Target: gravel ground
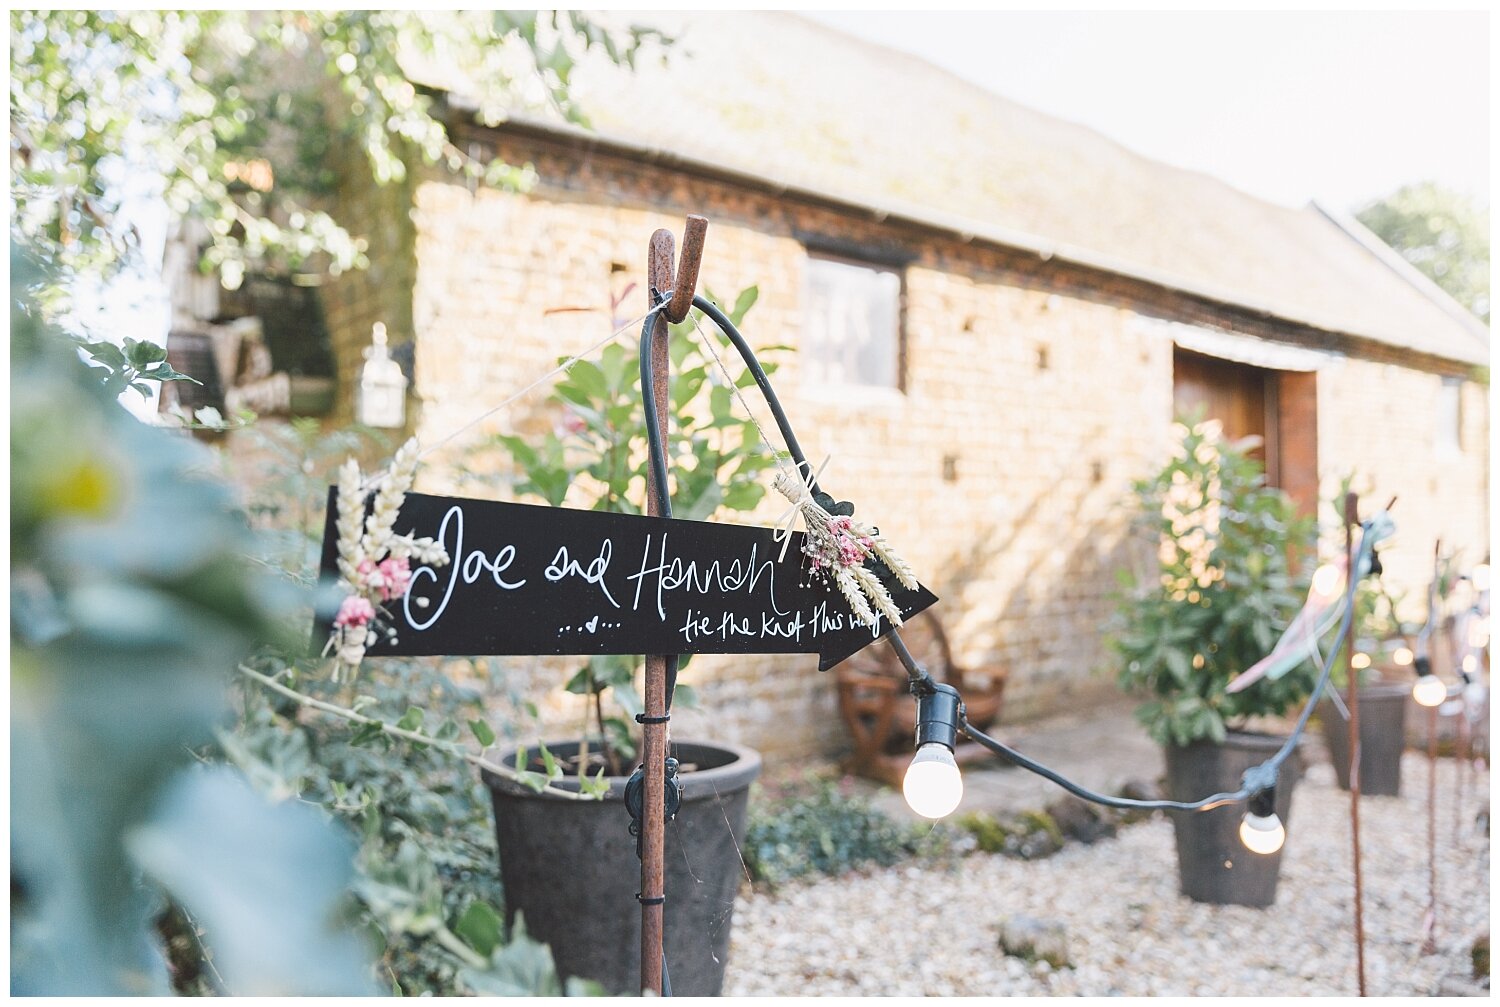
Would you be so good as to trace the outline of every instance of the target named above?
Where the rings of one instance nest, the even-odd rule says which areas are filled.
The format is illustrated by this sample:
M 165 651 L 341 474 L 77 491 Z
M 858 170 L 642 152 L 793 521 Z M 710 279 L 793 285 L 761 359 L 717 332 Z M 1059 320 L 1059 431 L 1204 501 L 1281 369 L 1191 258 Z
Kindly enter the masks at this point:
M 976 853 L 940 865 L 908 862 L 890 869 L 742 893 L 736 908 L 725 995 L 1349 995 L 1356 994 L 1347 795 L 1335 788 L 1331 766 L 1318 763 L 1297 786 L 1275 907 L 1266 910 L 1203 905 L 1179 896 L 1171 824 L 1157 816 L 1093 846 L 1072 844 L 1052 858 L 1032 862 Z M 1367 981 L 1371 995 L 1429 995 L 1448 974 L 1468 974 L 1468 948 L 1489 922 L 1489 840 L 1473 821 L 1490 788 L 1487 772 L 1470 778 L 1463 831 L 1455 837 L 1453 761 L 1438 762 L 1438 953 L 1421 955 L 1421 928 L 1428 897 L 1426 809 L 1428 769 L 1424 756 L 1407 754 L 1401 797 L 1361 800 Z M 1014 913 L 1064 924 L 1074 967 L 1057 969 L 1006 957 L 997 947 L 998 926 Z

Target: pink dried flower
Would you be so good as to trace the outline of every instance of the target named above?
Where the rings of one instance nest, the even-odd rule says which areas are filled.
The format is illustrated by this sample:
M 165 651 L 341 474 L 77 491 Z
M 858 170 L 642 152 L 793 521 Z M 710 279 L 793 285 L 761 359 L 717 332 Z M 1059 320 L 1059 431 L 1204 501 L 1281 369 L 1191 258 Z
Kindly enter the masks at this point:
M 355 595 L 344 598 L 334 622 L 335 627 L 353 626 L 360 627 L 368 625 L 375 615 L 374 607 L 368 599 Z
M 404 595 L 411 578 L 409 562 L 405 557 L 387 558 L 379 564 L 378 569 L 382 579 L 379 589 L 382 599 L 387 601 Z

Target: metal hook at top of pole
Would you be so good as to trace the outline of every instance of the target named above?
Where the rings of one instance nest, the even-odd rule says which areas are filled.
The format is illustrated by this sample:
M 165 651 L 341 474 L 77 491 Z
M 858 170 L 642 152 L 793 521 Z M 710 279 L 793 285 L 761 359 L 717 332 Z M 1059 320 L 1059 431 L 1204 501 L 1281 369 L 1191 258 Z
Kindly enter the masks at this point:
M 708 224 L 706 217 L 690 213 L 686 218 L 680 255 L 671 287 L 672 295 L 664 313 L 669 322 L 678 323 L 685 319 L 693 304 Z

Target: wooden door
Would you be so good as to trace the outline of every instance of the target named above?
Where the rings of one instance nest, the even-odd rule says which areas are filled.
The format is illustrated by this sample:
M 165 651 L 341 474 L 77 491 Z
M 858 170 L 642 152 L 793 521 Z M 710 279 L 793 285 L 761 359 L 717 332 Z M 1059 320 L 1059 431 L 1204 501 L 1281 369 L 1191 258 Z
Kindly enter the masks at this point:
M 1174 413 L 1179 417 L 1200 416 L 1221 421 L 1226 439 L 1237 440 L 1250 436 L 1260 437 L 1262 443 L 1251 453 L 1266 466 L 1269 484 L 1278 484 L 1274 461 L 1278 455 L 1275 449 L 1274 383 L 1266 379 L 1273 373 L 1260 368 L 1185 351 L 1179 348 L 1174 352 Z
M 1179 418 L 1198 414 L 1222 421 L 1225 436 L 1232 440 L 1254 435 L 1262 438 L 1262 444 L 1252 454 L 1266 466 L 1268 484 L 1286 490 L 1303 514 L 1317 513 L 1318 477 L 1317 473 L 1316 372 L 1282 372 L 1202 355 L 1178 348 L 1174 353 L 1174 412 Z

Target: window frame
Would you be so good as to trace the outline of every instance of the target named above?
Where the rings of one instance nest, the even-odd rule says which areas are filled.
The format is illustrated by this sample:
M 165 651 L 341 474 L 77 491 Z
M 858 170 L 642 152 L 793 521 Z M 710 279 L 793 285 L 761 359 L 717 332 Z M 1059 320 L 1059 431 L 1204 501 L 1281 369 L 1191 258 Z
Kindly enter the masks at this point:
M 1440 380 L 1434 431 L 1434 443 L 1436 451 L 1444 456 L 1453 457 L 1463 454 L 1463 394 L 1464 378 L 1445 374 Z M 1450 394 L 1452 399 L 1450 412 L 1447 400 Z M 1451 422 L 1451 430 L 1446 426 Z
M 893 339 L 894 343 L 893 384 L 870 384 L 851 381 L 814 381 L 804 368 L 803 388 L 828 396 L 893 397 L 905 398 L 908 390 L 908 358 L 907 305 L 908 289 L 907 264 L 911 261 L 909 256 L 886 254 L 881 250 L 872 250 L 867 254 L 861 254 L 862 250 L 847 244 L 804 240 L 805 254 L 803 272 L 804 297 L 810 296 L 811 276 L 814 262 L 826 262 L 895 276 L 897 281 Z M 804 328 L 803 352 L 806 352 L 808 329 Z M 812 307 L 810 303 L 805 305 L 806 314 L 810 316 Z

